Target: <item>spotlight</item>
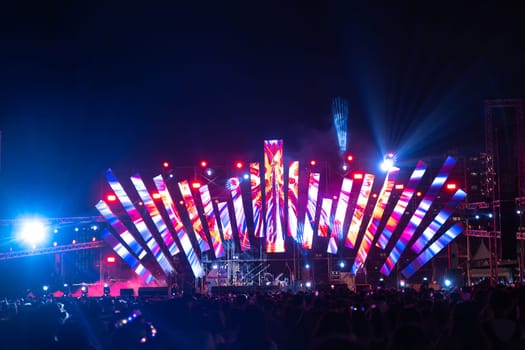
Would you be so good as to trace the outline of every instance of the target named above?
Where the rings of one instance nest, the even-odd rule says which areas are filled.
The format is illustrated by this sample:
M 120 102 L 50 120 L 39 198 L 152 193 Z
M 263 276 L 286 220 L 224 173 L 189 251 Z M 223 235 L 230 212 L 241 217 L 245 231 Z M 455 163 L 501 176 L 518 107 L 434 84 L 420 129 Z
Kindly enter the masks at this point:
M 446 278 L 444 281 L 444 283 L 445 287 L 450 288 L 452 285 L 452 281 L 450 279 Z
M 105 297 L 110 296 L 110 288 L 108 284 L 106 283 L 105 282 L 103 289 L 103 293 Z
M 202 168 L 206 168 L 208 164 L 207 161 L 204 160 L 200 162 L 200 165 Z
M 391 169 L 394 165 L 394 163 L 393 159 L 387 158 L 386 159 L 385 158 L 381 164 L 381 170 L 386 172 Z
M 49 291 L 49 286 L 45 285 L 42 287 L 43 292 L 46 293 L 47 293 L 48 289 Z
M 191 188 L 195 189 L 199 189 L 201 187 L 201 183 L 197 181 L 192 181 L 190 185 L 191 187 Z
M 400 280 L 399 284 L 401 288 L 405 288 L 406 285 L 406 281 L 404 280 Z
M 163 161 L 163 166 L 164 168 L 168 168 L 169 166 L 169 164 L 166 160 L 164 163 Z
M 238 169 L 242 169 L 243 167 L 243 162 L 239 161 L 235 162 L 235 168 Z
M 475 218 L 476 220 L 481 218 L 480 217 L 479 215 L 475 215 Z
M 315 166 L 316 164 L 316 160 L 311 160 L 310 163 L 311 166 Z
M 519 215 L 523 214 L 521 213 L 523 212 L 519 209 L 515 212 Z
M 37 245 L 35 244 L 40 243 L 45 240 L 47 233 L 44 223 L 37 220 L 33 220 L 24 223 L 21 230 L 19 234 L 20 239 L 32 245 Z
M 347 164 L 343 164 L 342 166 L 342 170 L 345 171 L 349 170 L 348 169 L 348 165 Z
M 345 265 L 345 261 L 340 261 L 339 264 L 339 266 L 341 269 L 345 267 L 346 263 Z
M 310 264 L 308 263 L 305 264 L 305 269 L 310 269 Z
M 118 199 L 117 198 L 115 194 L 109 194 L 106 196 L 106 200 L 109 202 L 114 202 Z
M 250 178 L 250 175 L 246 173 L 246 174 L 243 175 L 243 177 L 246 181 L 247 180 Z
M 404 189 L 404 185 L 402 184 L 396 184 L 395 187 L 396 190 L 402 190 Z
M 98 230 L 98 226 L 97 225 L 93 225 L 92 224 L 91 229 L 94 231 Z
M 82 286 L 81 289 L 81 296 L 83 297 L 87 297 L 88 293 L 88 287 L 86 286 Z
M 307 288 L 311 288 L 312 284 L 310 281 L 307 281 L 305 284 Z
M 214 172 L 213 169 L 209 168 L 206 170 L 206 175 L 208 176 L 212 176 Z
M 489 218 L 493 218 L 493 214 L 491 213 L 489 213 L 488 216 Z
M 218 264 L 213 264 L 212 267 L 212 269 L 216 269 L 214 270 L 218 269 Z
M 353 160 L 353 155 L 349 154 L 348 156 L 347 154 L 346 160 L 350 162 L 354 161 Z

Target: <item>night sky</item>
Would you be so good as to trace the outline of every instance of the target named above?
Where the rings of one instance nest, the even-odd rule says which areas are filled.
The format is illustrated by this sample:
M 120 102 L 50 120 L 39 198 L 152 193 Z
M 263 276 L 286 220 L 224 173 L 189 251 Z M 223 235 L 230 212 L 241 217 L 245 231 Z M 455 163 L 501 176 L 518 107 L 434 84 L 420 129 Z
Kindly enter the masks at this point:
M 286 154 L 301 157 L 325 157 L 327 152 L 337 152 L 330 105 L 334 95 L 347 98 L 350 106 L 349 129 L 351 136 L 349 149 L 354 155 L 379 159 L 383 151 L 394 150 L 411 165 L 420 158 L 445 154 L 449 149 L 482 150 L 483 120 L 482 104 L 484 98 L 523 97 L 525 93 L 523 18 L 525 8 L 507 7 L 495 2 L 476 7 L 420 7 L 393 5 L 389 7 L 366 5 L 364 0 L 352 5 L 327 1 L 298 5 L 263 2 L 189 2 L 185 5 L 163 2 L 91 2 L 17 1 L 0 10 L 0 128 L 2 132 L 0 183 L 0 219 L 16 218 L 24 214 L 38 213 L 48 217 L 94 215 L 105 168 L 159 168 L 163 159 L 179 165 L 195 165 L 201 157 L 223 164 L 239 158 L 248 162 L 261 155 L 264 138 L 284 138 Z

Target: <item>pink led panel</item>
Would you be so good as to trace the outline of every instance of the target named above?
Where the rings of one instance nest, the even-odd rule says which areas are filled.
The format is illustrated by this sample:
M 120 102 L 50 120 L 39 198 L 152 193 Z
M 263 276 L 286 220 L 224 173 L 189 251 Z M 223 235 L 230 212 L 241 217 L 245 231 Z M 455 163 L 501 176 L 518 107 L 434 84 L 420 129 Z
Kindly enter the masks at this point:
M 241 251 L 243 251 L 246 249 L 250 249 L 250 244 L 246 220 L 243 203 L 241 192 L 240 182 L 238 177 L 233 177 L 228 180 L 228 187 L 231 193 L 235 215 L 237 226 L 238 235 L 240 243 Z
M 338 250 L 338 245 L 343 239 L 343 227 L 347 211 L 350 194 L 352 188 L 353 180 L 344 178 L 342 184 L 341 189 L 338 200 L 334 218 L 334 222 L 327 250 L 327 252 L 332 254 L 336 254 Z
M 289 167 L 288 188 L 288 236 L 290 236 L 297 242 L 301 243 L 301 240 L 298 239 L 297 232 L 298 198 L 298 192 L 299 188 L 298 184 L 299 178 L 299 163 L 300 162 L 296 161 L 291 162 Z
M 178 183 L 186 209 L 188 213 L 193 229 L 195 232 L 197 241 L 202 252 L 208 251 L 210 249 L 205 232 L 196 207 L 188 182 L 185 180 Z
M 328 237 L 328 235 L 330 228 L 330 221 L 332 208 L 333 204 L 333 200 L 330 198 L 323 198 L 321 204 L 321 211 L 319 220 L 318 235 L 318 236 L 323 237 Z
M 265 215 L 266 229 L 266 240 L 267 244 L 266 248 L 268 253 L 281 252 L 285 251 L 285 244 L 282 222 L 284 218 L 284 176 L 283 153 L 283 144 L 282 140 L 265 140 L 264 145 L 265 175 L 266 217 Z
M 315 224 L 315 218 L 317 203 L 319 188 L 320 173 L 311 173 L 309 177 L 308 194 L 308 199 L 303 228 L 302 243 L 302 247 L 306 249 L 312 249 L 313 236 L 313 232 Z
M 261 188 L 260 167 L 258 162 L 250 163 L 250 182 L 252 201 L 253 212 L 254 228 L 254 236 L 258 238 L 263 237 L 263 223 L 262 216 L 263 212 L 262 207 L 262 193 Z
M 345 245 L 349 248 L 354 248 L 361 226 L 365 211 L 370 195 L 374 181 L 374 175 L 370 174 L 365 174 L 358 197 L 352 218 L 345 241 Z
M 221 238 L 216 218 L 214 211 L 210 193 L 208 185 L 204 185 L 199 188 L 199 191 L 204 210 L 205 217 L 212 242 L 213 248 L 214 253 L 216 258 L 220 258 L 224 256 L 224 249 Z

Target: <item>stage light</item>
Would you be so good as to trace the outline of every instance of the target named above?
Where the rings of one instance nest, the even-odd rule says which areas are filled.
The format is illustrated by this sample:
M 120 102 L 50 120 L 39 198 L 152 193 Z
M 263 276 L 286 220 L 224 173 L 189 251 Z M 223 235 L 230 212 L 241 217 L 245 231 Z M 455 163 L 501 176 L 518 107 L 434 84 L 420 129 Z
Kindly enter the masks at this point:
M 53 242 L 53 246 L 55 247 L 59 244 L 56 242 L 57 241 Z
M 416 197 L 421 197 L 422 196 L 422 192 L 418 191 L 416 193 Z
M 160 193 L 156 192 L 152 193 L 152 198 L 155 199 L 161 199 L 161 197 Z
M 106 282 L 103 287 L 103 293 L 105 297 L 110 296 L 110 288 L 108 284 Z
M 401 288 L 405 288 L 406 285 L 406 281 L 404 280 L 400 280 L 399 284 Z
M 480 217 L 479 215 L 475 215 L 475 218 L 476 220 L 481 218 Z
M 91 229 L 94 231 L 98 230 L 98 226 L 97 225 L 93 225 L 92 224 Z
M 391 169 L 394 165 L 394 163 L 393 159 L 387 158 L 386 159 L 385 158 L 381 164 L 381 170 L 386 172 Z
M 444 283 L 445 287 L 450 288 L 452 286 L 452 282 L 451 280 L 447 278 L 447 279 L 444 280 Z
M 218 270 L 218 263 L 217 265 L 216 263 L 212 265 L 212 269 L 216 270 L 217 268 Z
M 446 189 L 449 190 L 456 190 L 457 188 L 457 184 L 453 183 L 450 183 L 446 184 Z
M 191 188 L 194 189 L 199 189 L 201 187 L 201 183 L 197 181 L 192 181 L 191 184 Z
M 174 178 L 174 174 L 170 173 L 168 177 L 170 178 Z
M 345 261 L 340 261 L 339 264 L 339 266 L 341 269 L 345 267 L 346 264 Z
M 96 237 L 93 236 L 92 238 L 92 242 L 95 242 L 96 241 Z
M 77 228 L 76 226 L 74 229 L 75 232 L 78 232 L 79 230 L 78 226 Z
M 44 241 L 47 235 L 47 231 L 45 226 L 43 222 L 36 220 L 32 220 L 26 222 L 23 224 L 19 234 L 19 238 L 29 244 L 35 245 Z
M 58 229 L 55 228 L 53 231 L 55 234 L 58 233 Z
M 206 170 L 206 175 L 208 176 L 212 176 L 214 172 L 213 169 L 209 168 L 207 169 Z
M 243 175 L 243 179 L 247 180 L 250 179 L 250 175 L 246 173 Z
M 82 286 L 81 289 L 81 296 L 83 297 L 87 297 L 88 293 L 88 287 L 86 286 Z
M 362 174 L 364 173 L 355 173 L 353 176 L 354 180 L 362 180 L 364 175 Z
M 74 239 L 73 241 L 72 239 L 72 243 L 73 245 L 77 243 L 78 242 Z
M 428 279 L 427 277 L 423 277 L 423 281 L 425 282 L 429 280 Z
M 310 269 L 310 264 L 306 263 L 305 265 L 305 269 Z
M 493 218 L 493 214 L 491 213 L 489 213 L 488 216 L 489 218 Z
M 116 261 L 116 257 L 114 256 L 107 256 L 106 259 L 106 263 L 109 264 L 114 264 Z
M 402 184 L 396 184 L 395 187 L 396 190 L 402 190 L 404 189 L 404 185 Z
M 109 202 L 114 202 L 118 199 L 117 198 L 115 194 L 109 194 L 106 196 L 106 200 Z
M 382 278 L 379 278 L 379 282 L 384 282 L 384 278 L 380 277 Z
M 311 160 L 310 163 L 311 166 L 315 166 L 316 164 L 316 160 Z
M 166 160 L 164 163 L 163 161 L 163 166 L 164 168 L 168 168 L 169 166 L 169 164 Z
M 306 287 L 307 288 L 311 288 L 312 287 L 312 283 L 309 281 L 308 281 L 305 283 Z
M 522 212 L 519 208 L 516 212 L 516 214 L 521 215 L 522 213 Z
M 345 171 L 349 170 L 348 169 L 348 168 L 347 164 L 343 164 L 342 166 L 342 170 Z
M 42 287 L 43 292 L 45 293 L 49 290 L 49 286 L 45 285 Z
M 353 155 L 349 155 L 351 154 L 347 155 L 346 159 L 348 162 L 352 162 L 353 160 Z
M 244 168 L 243 167 L 243 163 L 241 161 L 237 161 L 236 163 L 235 161 L 235 168 L 240 169 Z
M 200 165 L 202 168 L 206 168 L 208 164 L 207 161 L 204 160 L 200 162 Z
M 377 196 L 377 193 L 373 193 L 372 196 L 373 198 L 377 198 L 378 194 Z

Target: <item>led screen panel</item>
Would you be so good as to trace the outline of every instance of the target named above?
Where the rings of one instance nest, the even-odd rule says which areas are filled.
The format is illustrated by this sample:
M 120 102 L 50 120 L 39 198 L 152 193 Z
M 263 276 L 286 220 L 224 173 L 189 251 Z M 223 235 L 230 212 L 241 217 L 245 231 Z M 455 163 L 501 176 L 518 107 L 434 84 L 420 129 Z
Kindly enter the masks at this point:
M 411 217 L 409 222 L 405 228 L 380 270 L 382 274 L 389 276 L 393 268 L 398 261 L 401 255 L 404 251 L 407 245 L 412 238 L 415 232 L 424 218 L 433 202 L 444 184 L 456 162 L 454 158 L 448 157 L 437 175 L 434 179 L 430 187 L 414 213 Z
M 228 187 L 232 196 L 233 204 L 237 226 L 238 235 L 241 249 L 243 251 L 250 248 L 250 244 L 244 208 L 241 191 L 240 182 L 239 177 L 233 177 L 228 180 Z
M 328 237 L 329 232 L 331 227 L 330 226 L 331 210 L 332 212 L 333 200 L 330 198 L 323 198 L 321 204 L 321 209 L 319 221 L 318 232 L 318 236 L 323 237 Z
M 227 202 L 220 202 L 216 205 L 218 205 L 219 214 L 220 218 L 220 222 L 224 241 L 227 241 L 233 239 L 233 234 L 230 217 Z
M 443 234 L 433 243 L 415 258 L 409 265 L 404 268 L 401 272 L 405 278 L 409 278 L 418 270 L 423 266 L 448 245 L 453 240 L 463 232 L 464 228 L 461 223 L 457 223 L 453 226 Z
M 372 216 L 368 224 L 364 234 L 353 265 L 351 271 L 354 274 L 364 266 L 378 228 L 385 209 L 388 202 L 395 183 L 395 180 L 399 172 L 399 168 L 394 167 L 389 170 L 382 188 L 380 192 L 379 197 L 372 212 Z
M 351 221 L 345 241 L 345 245 L 349 248 L 354 248 L 362 223 L 365 211 L 371 192 L 375 177 L 370 174 L 365 174 L 357 200 L 353 215 Z
M 192 270 L 193 274 L 196 278 L 204 276 L 204 269 L 192 245 L 190 238 L 187 233 L 183 224 L 172 197 L 168 190 L 163 178 L 160 174 L 153 179 L 156 187 L 161 197 L 164 206 L 174 230 Z
M 262 193 L 261 188 L 260 167 L 258 162 L 253 162 L 255 163 L 250 163 L 250 182 L 252 201 L 253 212 L 254 228 L 254 236 L 258 238 L 263 237 L 263 223 L 262 216 L 263 212 L 262 207 Z
M 466 193 L 459 188 L 454 194 L 445 207 L 436 215 L 431 223 L 411 246 L 411 249 L 414 253 L 419 254 L 427 244 L 431 241 L 434 236 L 452 215 L 454 211 L 457 207 L 461 201 L 463 201 L 466 197 Z
M 341 190 L 339 195 L 334 218 L 331 235 L 329 241 L 327 252 L 332 254 L 336 254 L 338 250 L 338 245 L 343 239 L 343 227 L 346 215 L 348 204 L 353 183 L 353 180 L 344 178 L 342 183 Z
M 407 185 L 404 189 L 393 211 L 388 219 L 382 232 L 377 241 L 377 246 L 385 250 L 392 235 L 404 214 L 406 209 L 416 190 L 416 189 L 427 169 L 427 165 L 423 162 L 419 161 L 411 175 Z
M 199 216 L 197 208 L 188 182 L 185 180 L 178 183 L 180 191 L 194 231 L 201 252 L 207 252 L 210 248 L 207 239 L 205 231 Z
M 310 173 L 309 179 L 308 190 L 308 199 L 303 228 L 302 241 L 302 248 L 307 249 L 312 249 L 313 239 L 313 235 L 315 224 L 315 219 L 317 204 L 319 189 L 320 173 Z
M 265 140 L 264 145 L 265 175 L 265 189 L 266 203 L 265 207 L 266 211 L 265 219 L 266 229 L 266 248 L 268 253 L 285 252 L 285 244 L 282 222 L 284 218 L 284 176 L 283 153 L 283 144 L 282 140 Z
M 216 258 L 220 258 L 224 256 L 224 247 L 221 239 L 219 230 L 214 210 L 208 185 L 204 185 L 199 188 L 200 194 L 205 216 L 207 223 L 208 228 L 212 242 L 214 254 Z
M 298 229 L 297 227 L 298 207 L 298 194 L 299 188 L 298 184 L 299 178 L 299 161 L 292 161 L 289 166 L 288 187 L 288 236 L 292 237 L 295 241 L 301 243 L 301 241 L 298 237 L 297 233 Z

